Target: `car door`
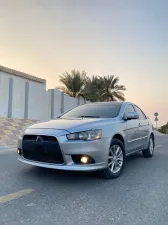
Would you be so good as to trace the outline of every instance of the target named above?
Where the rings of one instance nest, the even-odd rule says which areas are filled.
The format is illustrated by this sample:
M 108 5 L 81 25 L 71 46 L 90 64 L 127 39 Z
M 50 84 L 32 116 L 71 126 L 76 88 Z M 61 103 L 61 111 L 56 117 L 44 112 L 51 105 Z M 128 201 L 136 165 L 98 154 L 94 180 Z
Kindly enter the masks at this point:
M 147 147 L 148 142 L 150 127 L 149 121 L 148 120 L 146 116 L 143 112 L 138 106 L 134 105 L 134 107 L 139 116 L 139 130 L 140 140 L 139 138 L 138 143 L 139 149 L 143 149 L 146 145 Z
M 139 129 L 139 120 L 137 119 L 134 119 L 130 120 L 126 120 L 126 128 L 125 132 L 126 140 L 126 152 L 127 150 L 126 154 L 128 154 L 132 152 L 137 150 L 139 148 L 139 144 L 138 139 L 140 138 Z M 127 104 L 125 110 L 125 114 L 133 112 L 136 112 L 132 104 Z

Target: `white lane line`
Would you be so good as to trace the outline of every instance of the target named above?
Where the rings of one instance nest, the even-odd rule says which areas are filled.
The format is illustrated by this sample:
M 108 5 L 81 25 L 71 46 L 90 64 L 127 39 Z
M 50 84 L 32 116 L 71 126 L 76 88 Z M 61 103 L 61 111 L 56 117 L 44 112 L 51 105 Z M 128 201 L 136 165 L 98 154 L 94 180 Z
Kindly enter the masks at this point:
M 7 202 L 21 197 L 32 193 L 34 190 L 32 189 L 26 189 L 16 192 L 6 195 L 0 197 L 0 204 L 5 203 Z
M 162 145 L 159 145 L 154 148 L 157 148 L 162 147 Z

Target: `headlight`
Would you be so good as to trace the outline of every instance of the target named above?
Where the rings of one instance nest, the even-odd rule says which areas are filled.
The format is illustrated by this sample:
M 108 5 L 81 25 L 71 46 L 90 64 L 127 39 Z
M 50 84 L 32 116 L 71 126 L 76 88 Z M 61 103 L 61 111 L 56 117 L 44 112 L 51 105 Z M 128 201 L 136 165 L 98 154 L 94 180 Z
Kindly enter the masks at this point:
M 89 131 L 85 131 L 76 133 L 68 134 L 67 137 L 68 140 L 85 140 L 83 141 L 95 140 L 100 139 L 102 136 L 102 130 L 93 130 Z

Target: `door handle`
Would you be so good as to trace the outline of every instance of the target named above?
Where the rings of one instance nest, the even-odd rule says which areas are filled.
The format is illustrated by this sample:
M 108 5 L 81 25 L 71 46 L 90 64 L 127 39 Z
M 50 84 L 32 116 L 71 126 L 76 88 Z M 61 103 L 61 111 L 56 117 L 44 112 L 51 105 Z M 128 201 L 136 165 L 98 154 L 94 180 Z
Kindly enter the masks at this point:
M 141 126 L 140 122 L 139 124 L 139 128 Z

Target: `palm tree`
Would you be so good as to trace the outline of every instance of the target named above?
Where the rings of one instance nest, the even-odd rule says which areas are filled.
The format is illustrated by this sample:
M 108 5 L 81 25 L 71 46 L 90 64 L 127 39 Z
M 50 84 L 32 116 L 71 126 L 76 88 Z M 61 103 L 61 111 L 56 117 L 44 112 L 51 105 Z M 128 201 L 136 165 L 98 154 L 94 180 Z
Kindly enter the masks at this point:
M 84 97 L 85 95 L 86 99 L 92 101 L 92 102 L 97 101 L 115 101 L 119 100 L 123 101 L 125 100 L 124 95 L 122 91 L 125 91 L 126 89 L 124 85 L 118 85 L 119 79 L 118 77 L 110 76 L 105 77 L 107 76 L 102 77 L 92 76 L 92 78 L 87 79 L 86 86 L 83 92 L 84 92 Z
M 87 78 L 84 90 L 82 92 L 83 96 L 89 101 L 94 102 L 100 101 L 100 94 L 99 94 L 103 87 L 102 79 L 101 81 L 100 78 L 96 76 L 92 76 L 92 78 Z
M 64 93 L 72 97 L 76 97 L 82 95 L 82 90 L 84 89 L 86 78 L 86 72 L 84 71 L 81 72 L 77 70 L 72 70 L 71 73 L 66 72 L 61 75 L 59 81 L 65 86 L 58 87 L 58 89 L 62 90 Z
M 121 91 L 125 91 L 126 89 L 127 88 L 123 85 L 118 85 L 119 79 L 118 77 L 113 77 L 115 76 L 111 75 L 106 77 L 105 76 L 100 78 L 102 81 L 103 87 L 100 93 L 101 98 L 105 101 L 115 101 L 119 100 L 121 101 L 125 101 L 124 93 Z

